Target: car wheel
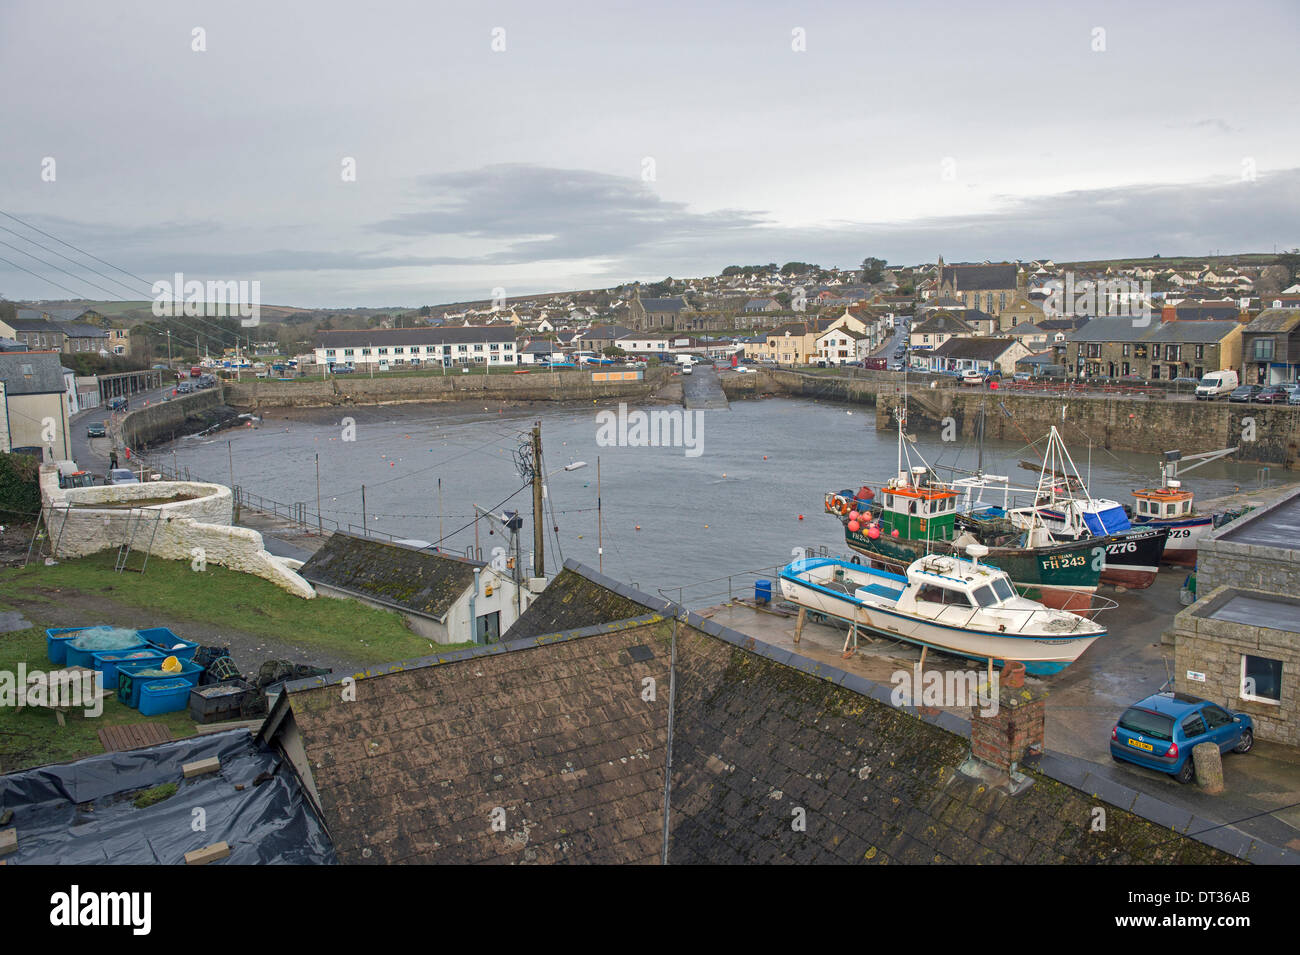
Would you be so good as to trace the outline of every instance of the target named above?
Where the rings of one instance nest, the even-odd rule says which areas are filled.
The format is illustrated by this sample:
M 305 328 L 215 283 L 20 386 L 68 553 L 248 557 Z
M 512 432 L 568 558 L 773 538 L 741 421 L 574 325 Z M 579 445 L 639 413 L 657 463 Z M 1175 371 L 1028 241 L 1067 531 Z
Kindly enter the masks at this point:
M 1253 733 L 1251 729 L 1244 729 L 1239 742 L 1232 750 L 1237 753 L 1247 753 L 1253 748 Z
M 1175 775 L 1175 779 L 1182 784 L 1190 783 L 1194 779 L 1195 773 L 1194 764 L 1190 753 L 1185 759 L 1182 767 Z

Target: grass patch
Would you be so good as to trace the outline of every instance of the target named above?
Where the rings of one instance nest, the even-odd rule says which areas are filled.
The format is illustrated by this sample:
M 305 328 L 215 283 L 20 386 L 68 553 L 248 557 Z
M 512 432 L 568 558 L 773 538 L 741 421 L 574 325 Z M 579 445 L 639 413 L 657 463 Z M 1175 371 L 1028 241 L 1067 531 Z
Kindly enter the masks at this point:
M 193 572 L 189 563 L 150 558 L 146 574 L 114 572 L 115 551 L 106 551 L 48 567 L 41 565 L 0 570 L 0 585 L 7 593 L 27 599 L 52 598 L 57 602 L 59 592 L 107 596 L 118 604 L 142 609 L 141 627 L 155 625 L 151 618 L 160 614 L 178 621 L 190 620 L 207 625 L 218 624 L 285 643 L 315 648 L 365 664 L 377 664 L 426 655 L 434 651 L 459 648 L 436 645 L 409 630 L 402 615 L 366 606 L 356 601 L 325 598 L 306 600 L 287 593 L 266 580 L 210 564 L 204 572 Z M 37 657 L 44 659 L 43 645 Z
M 172 797 L 178 790 L 178 785 L 172 781 L 146 790 L 140 793 L 133 802 L 134 807 L 143 809 Z

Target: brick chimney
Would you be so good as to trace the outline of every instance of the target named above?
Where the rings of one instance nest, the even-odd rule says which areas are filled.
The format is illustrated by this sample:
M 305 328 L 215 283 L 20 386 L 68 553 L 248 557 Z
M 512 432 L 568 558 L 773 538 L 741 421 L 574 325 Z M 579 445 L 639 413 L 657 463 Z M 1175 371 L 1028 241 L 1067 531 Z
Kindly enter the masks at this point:
M 998 705 L 994 714 L 983 715 L 990 707 L 972 709 L 971 726 L 971 744 L 973 757 L 1008 773 L 1028 755 L 1041 753 L 1044 745 L 1046 691 L 1024 686 L 1024 664 L 1009 661 L 1001 670 L 998 691 Z
M 1167 323 L 1177 321 L 1177 310 L 1176 306 L 1168 305 L 1163 305 L 1161 311 L 1161 323 Z

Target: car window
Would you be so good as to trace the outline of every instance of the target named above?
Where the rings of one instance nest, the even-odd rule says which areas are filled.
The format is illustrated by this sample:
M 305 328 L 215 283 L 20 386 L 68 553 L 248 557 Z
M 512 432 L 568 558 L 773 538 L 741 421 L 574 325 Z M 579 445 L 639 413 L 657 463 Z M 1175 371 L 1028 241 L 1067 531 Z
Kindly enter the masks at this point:
M 1201 735 L 1207 732 L 1206 725 L 1200 714 L 1193 714 L 1183 720 L 1182 725 L 1184 735 L 1188 738 L 1192 738 Z
M 1204 708 L 1203 714 L 1209 727 L 1213 729 L 1227 724 L 1233 722 L 1233 717 L 1219 706 L 1211 705 Z
M 1121 716 L 1119 723 L 1120 727 L 1129 731 L 1162 740 L 1172 740 L 1173 719 L 1166 715 L 1132 707 Z

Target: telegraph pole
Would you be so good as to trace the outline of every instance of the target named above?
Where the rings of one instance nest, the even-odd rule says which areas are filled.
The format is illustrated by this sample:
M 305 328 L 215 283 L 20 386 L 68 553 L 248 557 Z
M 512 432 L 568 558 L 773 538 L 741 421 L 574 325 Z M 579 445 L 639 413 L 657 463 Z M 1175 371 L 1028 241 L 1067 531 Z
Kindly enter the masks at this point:
M 532 428 L 533 488 L 535 576 L 544 577 L 543 490 L 542 453 L 540 420 Z

